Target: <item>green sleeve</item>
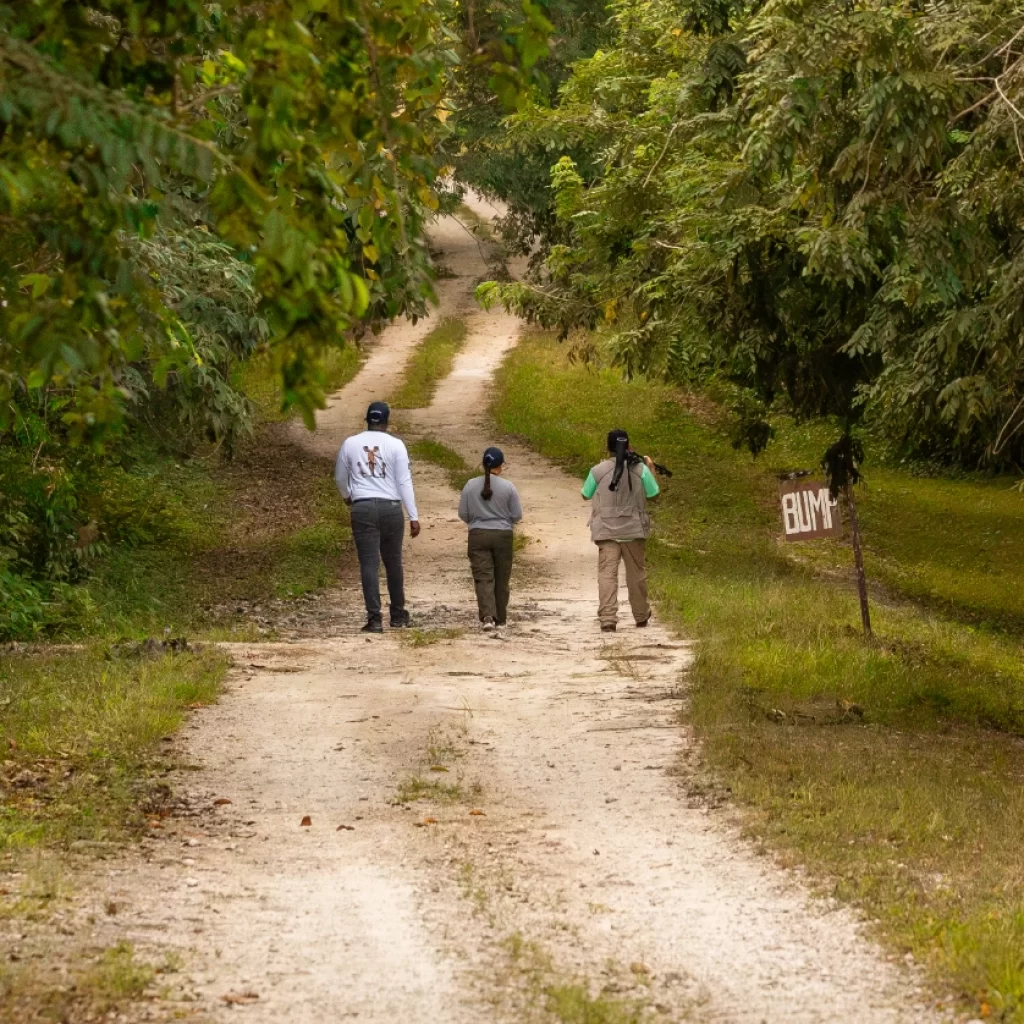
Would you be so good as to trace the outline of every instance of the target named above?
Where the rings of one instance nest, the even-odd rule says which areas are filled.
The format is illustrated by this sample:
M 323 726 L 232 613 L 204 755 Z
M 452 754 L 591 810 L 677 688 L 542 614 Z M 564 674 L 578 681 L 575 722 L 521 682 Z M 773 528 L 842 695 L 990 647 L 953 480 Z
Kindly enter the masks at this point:
M 658 482 L 645 464 L 642 469 L 642 481 L 646 497 L 651 498 L 656 497 L 660 492 L 660 488 Z
M 588 476 L 582 489 L 582 496 L 586 499 L 591 499 L 596 491 L 597 487 L 597 483 L 592 471 L 588 475 Z

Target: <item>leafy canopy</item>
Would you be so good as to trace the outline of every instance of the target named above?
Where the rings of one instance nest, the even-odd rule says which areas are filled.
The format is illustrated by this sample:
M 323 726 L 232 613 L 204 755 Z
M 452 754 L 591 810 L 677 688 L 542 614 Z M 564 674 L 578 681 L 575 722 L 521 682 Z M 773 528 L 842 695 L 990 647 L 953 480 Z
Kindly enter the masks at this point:
M 446 23 L 447 8 L 418 0 L 219 0 L 97 0 L 88 4 L 30 0 L 0 4 L 0 221 L 7 244 L 0 258 L 0 416 L 10 423 L 13 401 L 26 390 L 52 384 L 74 392 L 62 418 L 82 435 L 97 431 L 144 398 L 144 386 L 200 376 L 227 345 L 241 355 L 266 338 L 284 377 L 286 398 L 309 415 L 319 400 L 317 352 L 359 333 L 371 320 L 421 312 L 432 295 L 423 221 L 436 206 L 437 144 L 445 132 L 445 92 L 459 65 L 462 42 Z M 509 98 L 521 88 L 524 66 L 539 59 L 547 23 L 530 3 L 502 18 L 463 62 L 486 65 L 490 89 Z M 252 304 L 245 330 L 195 317 L 203 305 L 217 322 L 216 289 L 180 288 L 198 251 L 221 256 L 211 274 L 236 283 L 234 306 Z
M 885 0 L 774 0 L 752 4 L 719 0 L 623 0 L 615 6 L 615 45 L 576 64 L 555 108 L 536 107 L 509 120 L 510 146 L 544 146 L 552 155 L 551 185 L 556 220 L 545 265 L 531 282 L 483 289 L 483 296 L 566 332 L 601 326 L 625 372 L 658 372 L 680 380 L 722 375 L 744 389 L 745 434 L 761 443 L 771 434 L 753 422 L 781 399 L 797 415 L 835 414 L 849 426 L 865 417 L 903 447 L 946 458 L 1020 464 L 1024 454 L 1024 11 L 1011 0 L 955 0 L 926 5 Z

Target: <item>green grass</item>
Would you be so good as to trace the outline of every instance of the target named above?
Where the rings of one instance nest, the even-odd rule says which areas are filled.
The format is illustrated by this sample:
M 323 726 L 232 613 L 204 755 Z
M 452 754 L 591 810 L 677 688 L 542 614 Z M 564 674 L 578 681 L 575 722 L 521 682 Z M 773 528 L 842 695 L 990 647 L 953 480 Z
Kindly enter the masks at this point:
M 235 385 L 245 392 L 256 408 L 258 419 L 262 422 L 283 422 L 296 416 L 295 408 L 284 408 L 284 396 L 280 373 L 275 369 L 269 353 L 259 353 L 240 368 L 235 377 Z M 326 396 L 338 390 L 354 378 L 362 365 L 364 358 L 363 352 L 352 343 L 342 348 L 331 348 L 322 353 L 321 366 L 321 390 Z
M 0 660 L 0 741 L 5 746 L 0 774 L 0 851 L 12 851 L 35 846 L 63 846 L 74 841 L 120 841 L 143 826 L 146 809 L 159 795 L 160 740 L 178 728 L 187 708 L 215 700 L 227 669 L 227 659 L 215 651 L 163 656 L 154 659 L 110 657 L 97 647 L 48 653 L 6 654 Z
M 440 804 L 449 804 L 462 801 L 465 795 L 459 783 L 445 783 L 412 775 L 399 786 L 395 799 L 397 803 L 407 804 L 422 800 L 426 800 Z
M 484 239 L 491 240 L 494 235 L 493 222 L 478 213 L 466 204 L 462 202 L 456 212 L 456 217 L 461 222 L 475 235 Z
M 68 626 L 66 636 L 134 637 L 171 632 L 207 639 L 247 639 L 256 636 L 246 618 L 251 604 L 302 596 L 334 582 L 350 532 L 327 463 L 298 450 L 278 427 L 266 427 L 257 438 L 242 445 L 231 463 L 198 459 L 176 462 L 165 457 L 137 470 L 147 476 L 160 526 L 148 543 L 116 546 L 92 566 L 92 577 L 83 588 L 91 612 Z
M 405 646 L 416 648 L 435 645 L 435 644 L 460 638 L 466 631 L 462 628 L 450 628 L 422 629 L 414 628 L 402 632 L 399 637 L 401 643 Z
M 564 1024 L 641 1024 L 646 1016 L 640 1006 L 622 1000 L 601 995 L 591 996 L 585 987 L 579 984 L 549 985 L 545 991 L 548 1012 L 558 1021 Z
M 538 943 L 517 932 L 507 937 L 502 944 L 508 956 L 507 976 L 501 979 L 503 991 L 519 1003 L 515 1008 L 520 1020 L 554 1022 L 561 1024 L 640 1024 L 664 1018 L 649 1003 L 645 993 L 628 998 L 609 994 L 606 988 L 593 994 L 596 988 L 585 979 L 568 975 L 560 969 L 549 952 Z M 641 964 L 633 964 L 627 972 L 623 966 L 610 961 L 605 966 L 605 975 L 613 972 L 618 975 L 615 991 L 621 991 L 623 983 L 633 988 L 646 971 Z M 488 894 L 470 864 L 463 866 L 464 891 L 482 907 L 486 906 Z
M 449 318 L 441 321 L 417 346 L 406 368 L 402 382 L 387 400 L 394 409 L 415 409 L 429 407 L 438 384 L 450 374 L 456 356 L 464 343 L 468 329 L 463 319 Z
M 412 443 L 409 447 L 409 453 L 413 459 L 420 459 L 433 463 L 446 471 L 451 487 L 460 493 L 468 481 L 483 471 L 469 466 L 458 452 L 436 440 L 425 438 Z
M 889 597 L 873 604 L 876 640 L 862 637 L 855 595 L 846 576 L 827 578 L 816 568 L 850 565 L 849 547 L 835 543 L 781 546 L 774 469 L 810 457 L 795 438 L 757 463 L 733 450 L 705 406 L 663 385 L 572 365 L 552 340 L 532 335 L 512 354 L 499 375 L 494 410 L 499 425 L 582 476 L 602 456 L 604 436 L 612 425 L 628 428 L 635 446 L 676 471 L 656 504 L 656 537 L 649 546 L 652 588 L 661 614 L 698 642 L 692 677 L 692 721 L 700 736 L 712 791 L 728 790 L 746 809 L 750 831 L 769 840 L 784 858 L 809 866 L 822 887 L 859 904 L 897 949 L 912 952 L 975 1013 L 984 1001 L 1000 1020 L 1024 1022 L 1024 649 L 1017 634 L 988 626 L 1013 623 L 1020 610 L 1019 545 L 1024 534 L 1024 500 L 991 481 L 926 479 L 889 469 L 872 474 L 872 490 L 863 497 L 869 575 L 884 579 Z M 1017 562 L 997 567 L 978 558 L 978 537 L 995 537 L 992 550 Z
M 128 1009 L 147 996 L 159 972 L 159 968 L 138 959 L 131 943 L 121 942 L 91 958 L 91 964 L 76 957 L 73 962 L 62 962 L 59 974 L 52 963 L 9 965 L 0 965 L 0 1011 L 5 1021 L 96 1021 Z

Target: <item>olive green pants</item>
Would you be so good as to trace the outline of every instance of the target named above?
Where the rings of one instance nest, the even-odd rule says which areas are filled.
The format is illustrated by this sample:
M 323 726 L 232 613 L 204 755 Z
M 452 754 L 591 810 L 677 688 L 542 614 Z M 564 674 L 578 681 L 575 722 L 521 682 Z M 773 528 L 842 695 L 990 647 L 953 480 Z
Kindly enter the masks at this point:
M 470 529 L 468 543 L 468 554 L 474 581 L 480 621 L 491 618 L 499 625 L 505 625 L 510 592 L 510 579 L 513 562 L 513 530 Z

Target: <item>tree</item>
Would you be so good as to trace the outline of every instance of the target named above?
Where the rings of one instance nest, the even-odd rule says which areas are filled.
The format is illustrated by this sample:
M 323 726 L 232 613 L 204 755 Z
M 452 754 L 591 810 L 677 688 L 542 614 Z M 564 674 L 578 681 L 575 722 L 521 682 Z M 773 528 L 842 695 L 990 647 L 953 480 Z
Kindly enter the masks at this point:
M 222 240 L 226 261 L 242 261 L 250 267 L 259 313 L 285 378 L 287 398 L 309 413 L 317 400 L 316 351 L 342 341 L 371 309 L 384 316 L 421 311 L 430 291 L 421 219 L 432 204 L 433 152 L 442 124 L 438 115 L 448 62 L 438 8 L 405 0 L 365 4 L 361 0 L 206 4 L 193 0 L 107 0 L 90 5 L 37 0 L 0 9 L 0 217 L 17 247 L 17 259 L 0 258 L 0 410 L 23 387 L 52 382 L 74 385 L 75 403 L 65 418 L 84 433 L 114 421 L 135 392 L 125 367 L 144 362 L 157 382 L 195 371 L 203 361 L 186 324 L 138 254 L 137 240 L 167 239 L 170 250 L 197 228 Z
M 781 398 L 796 415 L 835 414 L 849 426 L 866 416 L 906 449 L 997 466 L 1024 457 L 1024 356 L 1021 297 L 1024 70 L 1024 14 L 1009 2 L 918 4 L 773 0 L 762 5 L 646 0 L 617 7 L 617 46 L 577 64 L 556 109 L 531 111 L 510 120 L 513 136 L 601 152 L 598 177 L 563 158 L 551 172 L 561 239 L 535 281 L 488 294 L 566 333 L 578 326 L 604 325 L 617 360 L 628 371 L 660 372 L 675 378 L 726 375 L 751 396 L 742 406 L 756 419 Z M 749 430 L 748 437 L 765 440 L 766 430 Z

